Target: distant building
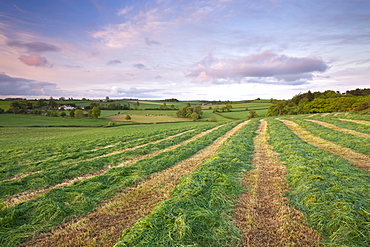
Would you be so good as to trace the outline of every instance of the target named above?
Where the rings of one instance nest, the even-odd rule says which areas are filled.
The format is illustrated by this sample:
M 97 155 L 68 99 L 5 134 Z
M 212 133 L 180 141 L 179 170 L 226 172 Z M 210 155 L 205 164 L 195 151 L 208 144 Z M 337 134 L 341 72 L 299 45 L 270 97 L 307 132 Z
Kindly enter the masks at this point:
M 57 108 L 60 110 L 65 109 L 63 110 L 68 110 L 77 109 L 75 107 L 68 105 L 64 105 Z

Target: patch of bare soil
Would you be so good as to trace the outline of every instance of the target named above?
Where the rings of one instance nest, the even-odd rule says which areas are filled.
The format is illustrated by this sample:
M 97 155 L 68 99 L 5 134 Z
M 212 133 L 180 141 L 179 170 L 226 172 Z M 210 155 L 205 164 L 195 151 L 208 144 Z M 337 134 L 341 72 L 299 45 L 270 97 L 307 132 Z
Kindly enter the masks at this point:
M 331 129 L 341 132 L 346 133 L 357 136 L 366 138 L 370 138 L 370 135 L 368 134 L 363 133 L 348 129 L 338 127 L 338 126 L 324 122 L 315 120 L 305 119 L 306 121 L 310 121 L 318 124 Z
M 370 125 L 370 122 L 369 121 L 361 120 L 344 119 L 339 118 L 341 119 L 338 120 L 352 122 L 360 124 L 369 125 Z
M 340 157 L 345 159 L 354 166 L 367 172 L 370 172 L 370 156 L 356 152 L 349 148 L 343 147 L 314 135 L 300 126 L 296 123 L 288 120 L 280 120 L 295 134 L 300 138 L 310 144 L 316 147 L 326 151 L 335 156 Z
M 234 128 L 218 139 L 212 144 L 197 153 L 189 159 L 179 162 L 175 166 L 151 175 L 144 181 L 127 189 L 113 198 L 105 202 L 96 210 L 82 217 L 73 220 L 64 224 L 48 233 L 43 234 L 21 246 L 59 246 L 112 246 L 117 242 L 123 230 L 130 228 L 137 220 L 149 214 L 158 202 L 169 199 L 170 193 L 176 184 L 178 184 L 178 179 L 192 172 L 204 161 L 212 157 L 229 138 L 248 122 L 244 122 Z
M 288 205 L 288 199 L 282 195 L 289 189 L 285 181 L 286 175 L 286 169 L 282 162 L 279 160 L 279 156 L 268 143 L 267 122 L 262 119 L 258 132 L 259 133 L 254 139 L 254 158 L 252 164 L 256 168 L 245 174 L 243 181 L 243 185 L 250 190 L 241 195 L 234 216 L 235 223 L 242 233 L 243 241 L 241 246 L 259 247 L 266 246 L 320 246 L 319 242 L 320 236 L 305 224 L 303 214 Z

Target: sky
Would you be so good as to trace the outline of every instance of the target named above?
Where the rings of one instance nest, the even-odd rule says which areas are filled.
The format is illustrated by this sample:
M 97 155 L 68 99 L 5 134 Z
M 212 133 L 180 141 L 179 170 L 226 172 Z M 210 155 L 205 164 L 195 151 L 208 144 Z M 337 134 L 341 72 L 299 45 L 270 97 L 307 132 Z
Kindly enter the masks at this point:
M 156 100 L 174 98 L 181 100 L 247 100 L 259 98 L 264 99 L 288 99 L 300 93 L 330 90 L 344 92 L 355 88 L 370 88 L 370 0 L 171 0 L 0 0 L 0 98 L 21 97 L 30 99 L 55 97 L 100 99 L 107 97 L 119 99 L 127 98 Z

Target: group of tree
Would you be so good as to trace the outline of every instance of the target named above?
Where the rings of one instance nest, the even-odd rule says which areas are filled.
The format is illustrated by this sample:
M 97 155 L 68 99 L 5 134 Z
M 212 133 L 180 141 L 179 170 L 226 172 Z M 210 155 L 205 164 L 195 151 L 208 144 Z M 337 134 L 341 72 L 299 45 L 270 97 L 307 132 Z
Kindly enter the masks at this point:
M 111 102 L 108 104 L 101 102 L 100 103 L 96 102 L 91 102 L 90 105 L 85 107 L 86 110 L 91 109 L 92 109 L 95 107 L 99 107 L 99 109 L 104 110 L 128 110 L 132 109 L 130 103 L 126 103 L 122 105 L 118 102 Z M 133 105 L 139 107 L 139 102 L 138 102 Z
M 296 95 L 292 99 L 288 100 L 275 100 L 273 105 L 270 106 L 266 115 L 267 116 L 292 115 L 300 114 L 323 113 L 338 112 L 357 111 L 361 111 L 367 109 L 370 102 L 370 89 L 358 89 L 349 91 L 344 95 L 337 91 L 328 90 L 324 92 L 313 92 L 309 91 L 306 93 Z M 359 95 L 354 97 L 354 94 Z
M 221 107 L 217 106 L 215 108 L 213 111 L 215 114 L 215 112 L 219 112 L 221 111 L 223 112 L 228 111 L 230 112 L 232 108 L 232 105 L 230 104 L 226 104 L 226 105 Z
M 200 105 L 194 106 L 196 107 L 191 107 L 189 103 L 188 105 L 184 107 L 180 107 L 177 111 L 176 113 L 177 117 L 183 117 L 193 119 L 191 120 L 195 121 L 200 118 L 203 113 L 202 109 Z

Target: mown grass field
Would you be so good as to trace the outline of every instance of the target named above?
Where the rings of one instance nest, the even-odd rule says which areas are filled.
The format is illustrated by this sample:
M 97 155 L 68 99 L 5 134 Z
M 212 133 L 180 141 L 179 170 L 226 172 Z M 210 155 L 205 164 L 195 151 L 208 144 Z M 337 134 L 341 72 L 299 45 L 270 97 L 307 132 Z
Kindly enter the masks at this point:
M 370 246 L 370 143 L 370 116 L 332 113 L 252 119 L 230 120 L 216 114 L 217 122 L 187 122 L 125 125 L 108 128 L 85 127 L 76 120 L 77 127 L 57 127 L 71 125 L 73 119 L 38 117 L 32 120 L 34 125 L 55 127 L 29 127 L 25 122 L 33 116 L 2 114 L 8 125 L 0 124 L 0 143 L 3 149 L 0 155 L 0 246 L 247 246 L 266 246 L 266 242 L 273 246 Z M 95 120 L 81 119 L 89 126 L 107 125 L 110 120 L 99 119 Z M 227 113 L 236 118 L 248 112 L 235 111 Z M 204 110 L 204 118 L 209 118 L 214 114 L 212 110 Z M 139 110 L 131 115 L 139 119 L 145 111 Z M 171 111 L 157 111 L 158 115 Z M 163 116 L 156 116 L 171 119 L 170 115 Z M 258 103 L 255 107 L 265 108 Z

